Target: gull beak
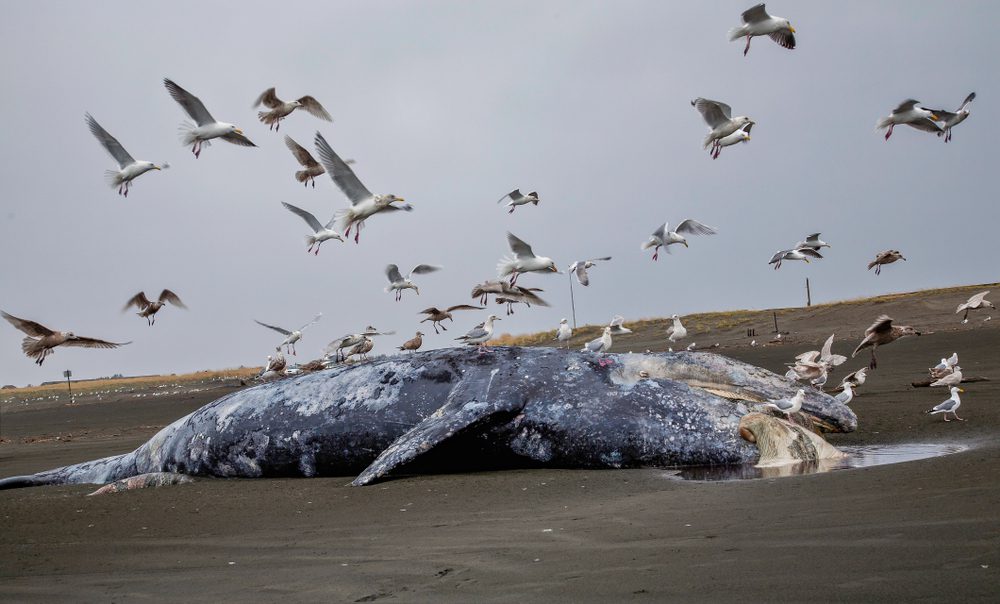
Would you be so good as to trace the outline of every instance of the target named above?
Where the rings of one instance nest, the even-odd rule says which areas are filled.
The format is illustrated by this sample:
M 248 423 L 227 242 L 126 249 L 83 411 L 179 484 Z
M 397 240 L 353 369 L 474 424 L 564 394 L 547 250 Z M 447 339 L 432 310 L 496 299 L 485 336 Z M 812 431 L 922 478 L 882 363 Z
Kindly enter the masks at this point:
M 400 202 L 405 201 L 405 200 L 406 199 L 397 197 L 392 201 L 396 201 Z
M 242 130 L 238 128 L 237 128 L 233 131 L 237 134 L 242 135 L 244 134 Z
M 557 267 L 553 266 L 551 268 L 550 266 L 550 271 L 558 273 L 560 272 Z
M 809 259 L 808 258 L 804 258 L 804 260 L 806 263 L 810 263 Z
M 796 33 L 796 32 L 795 28 L 790 25 L 789 24 L 789 29 L 792 34 Z
M 965 391 L 964 389 L 960 388 L 958 388 L 958 391 L 962 393 L 966 392 Z
M 682 243 L 684 244 L 686 248 L 689 248 L 689 245 L 687 241 L 683 241 Z
M 931 119 L 935 121 L 941 121 L 939 117 L 935 114 L 933 112 L 930 116 Z
M 154 165 L 152 169 L 161 170 L 161 167 L 159 166 Z

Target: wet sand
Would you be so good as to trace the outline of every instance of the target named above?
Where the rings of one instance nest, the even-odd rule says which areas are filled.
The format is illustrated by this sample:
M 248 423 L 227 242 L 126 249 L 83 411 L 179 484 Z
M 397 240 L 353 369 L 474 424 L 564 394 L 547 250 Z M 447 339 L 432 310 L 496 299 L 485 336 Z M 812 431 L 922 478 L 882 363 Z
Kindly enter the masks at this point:
M 920 461 L 812 475 L 725 482 L 681 482 L 662 469 L 604 471 L 524 470 L 405 477 L 364 488 L 347 487 L 350 478 L 231 480 L 198 479 L 194 484 L 91 497 L 92 486 L 41 487 L 0 492 L 0 598 L 4 601 L 343 601 L 507 602 L 512 601 L 909 601 L 994 602 L 1000 591 L 1000 329 L 977 318 L 962 327 L 953 316 L 930 311 L 921 326 L 933 334 L 899 341 L 881 350 L 878 365 L 852 406 L 859 416 L 859 431 L 829 438 L 835 444 L 955 443 L 970 447 L 962 453 Z M 222 387 L 190 394 L 153 398 L 115 397 L 64 404 L 5 404 L 0 430 L 0 477 L 30 472 L 132 450 L 166 424 L 233 389 Z M 983 375 L 992 381 L 967 384 L 960 415 L 969 421 L 948 423 L 922 413 L 948 396 L 941 388 L 911 388 L 937 359 L 958 350 L 965 375 Z M 876 312 L 895 314 L 892 303 L 869 308 L 825 312 L 789 337 L 794 340 L 839 331 L 835 352 L 848 353 Z M 776 370 L 809 345 L 798 342 L 765 347 L 729 346 L 720 352 Z M 836 380 L 869 360 L 860 355 L 837 370 Z

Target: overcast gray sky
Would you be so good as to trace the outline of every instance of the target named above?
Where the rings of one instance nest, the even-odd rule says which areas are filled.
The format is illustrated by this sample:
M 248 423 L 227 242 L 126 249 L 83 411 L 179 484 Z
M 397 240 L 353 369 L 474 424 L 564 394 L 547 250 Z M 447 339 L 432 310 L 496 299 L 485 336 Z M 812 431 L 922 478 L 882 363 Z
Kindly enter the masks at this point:
M 21 332 L 0 324 L 0 383 L 39 383 L 72 368 L 76 376 L 181 372 L 261 363 L 279 339 L 252 319 L 293 328 L 324 312 L 299 345 L 298 361 L 317 357 L 330 339 L 370 324 L 399 333 L 376 344 L 384 352 L 413 335 L 421 308 L 470 302 L 470 287 L 495 275 L 495 264 L 507 251 L 504 231 L 512 231 L 564 267 L 577 258 L 611 254 L 615 259 L 594 269 L 590 289 L 575 288 L 580 323 L 725 309 L 801 305 L 806 275 L 816 302 L 997 279 L 996 190 L 998 12 L 993 2 L 772 2 L 768 11 L 791 19 L 799 47 L 788 52 L 765 38 L 755 38 L 748 56 L 725 36 L 751 2 L 573 2 L 198 2 L 122 3 L 28 2 L 7 5 L 0 27 L 0 63 L 4 80 L 0 231 L 0 309 L 54 328 L 133 344 L 118 350 L 59 349 L 40 369 L 20 353 Z M 325 175 L 307 190 L 293 180 L 296 163 L 281 141 L 286 132 L 308 148 L 317 129 L 342 156 L 357 159 L 356 172 L 371 191 L 405 196 L 416 211 L 371 218 L 359 245 L 327 242 L 317 258 L 304 252 L 305 223 L 279 206 L 285 200 L 327 218 L 348 201 Z M 239 124 L 259 149 L 215 143 L 196 160 L 175 133 L 186 116 L 161 85 L 168 76 L 200 98 L 217 119 Z M 952 142 L 900 127 L 887 144 L 873 126 L 904 98 L 954 110 L 971 90 L 978 94 L 970 119 L 956 129 Z M 689 101 L 698 95 L 723 101 L 756 121 L 751 143 L 726 149 L 715 162 L 699 146 L 707 128 Z M 126 201 L 105 184 L 102 173 L 114 164 L 83 124 L 87 110 L 137 158 L 172 163 L 172 169 L 141 176 Z M 526 275 L 518 283 L 543 288 L 552 307 L 520 310 L 497 326 L 501 332 L 521 333 L 553 328 L 570 313 L 567 276 Z M 287 100 L 311 93 L 332 113 L 333 124 L 296 112 L 274 134 L 257 121 L 251 102 L 270 85 Z M 655 263 L 638 247 L 659 224 L 691 217 L 718 228 L 718 236 L 699 238 Z M 191 308 L 162 310 L 154 327 L 120 307 L 139 289 L 155 296 L 164 286 L 175 290 Z M 816 230 L 834 247 L 815 264 L 788 263 L 775 273 L 766 263 L 772 254 Z M 386 263 L 408 267 L 421 262 L 443 264 L 445 271 L 420 277 L 421 296 L 406 291 L 400 303 L 384 292 Z M 542 203 L 508 214 L 493 202 L 513 187 L 540 192 Z M 460 314 L 448 333 L 424 340 L 431 347 L 444 346 L 484 317 L 485 312 Z M 908 259 L 875 276 L 864 268 L 869 259 L 886 247 L 900 249 Z

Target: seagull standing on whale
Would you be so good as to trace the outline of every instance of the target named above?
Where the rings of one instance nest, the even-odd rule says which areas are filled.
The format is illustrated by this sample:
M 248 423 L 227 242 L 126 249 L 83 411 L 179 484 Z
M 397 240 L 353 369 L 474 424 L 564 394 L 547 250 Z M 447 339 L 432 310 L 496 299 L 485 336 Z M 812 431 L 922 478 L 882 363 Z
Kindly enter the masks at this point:
M 196 97 L 169 79 L 164 78 L 164 84 L 169 94 L 185 111 L 197 123 L 183 122 L 180 127 L 181 140 L 184 145 L 192 145 L 192 151 L 196 158 L 200 157 L 201 147 L 210 145 L 210 140 L 218 138 L 237 145 L 255 147 L 257 146 L 245 136 L 240 128 L 231 123 L 219 122 L 209 113 L 203 103 Z

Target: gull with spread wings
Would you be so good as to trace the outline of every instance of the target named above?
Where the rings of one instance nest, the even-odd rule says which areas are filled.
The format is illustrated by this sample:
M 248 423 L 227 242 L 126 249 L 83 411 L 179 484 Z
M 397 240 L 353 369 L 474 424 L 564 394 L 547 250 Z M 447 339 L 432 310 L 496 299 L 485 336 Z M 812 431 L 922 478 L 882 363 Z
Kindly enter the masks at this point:
M 559 273 L 554 261 L 550 258 L 535 255 L 530 245 L 508 231 L 507 238 L 510 250 L 514 253 L 514 257 L 505 257 L 500 260 L 497 267 L 498 271 L 498 277 L 503 278 L 510 275 L 510 285 L 514 285 L 519 274 L 527 272 L 552 272 Z
M 404 279 L 396 264 L 388 264 L 385 270 L 386 275 L 389 281 L 389 285 L 385 289 L 386 292 L 395 291 L 395 300 L 400 302 L 403 290 L 408 289 L 413 289 L 419 296 L 419 290 L 416 284 L 411 281 L 411 277 L 415 274 L 426 274 L 440 270 L 443 267 L 426 264 L 419 264 L 413 267 Z
M 708 148 L 711 144 L 713 156 L 718 149 L 720 140 L 734 133 L 738 130 L 754 123 L 748 116 L 742 116 L 732 117 L 732 108 L 727 104 L 721 102 L 699 97 L 690 103 L 699 111 L 710 130 L 703 142 L 703 148 Z
M 128 300 L 122 310 L 123 313 L 134 305 L 138 310 L 137 315 L 141 317 L 147 318 L 148 325 L 152 326 L 155 322 L 155 314 L 168 302 L 180 308 L 188 309 L 186 306 L 175 293 L 168 289 L 163 289 L 157 300 L 153 301 L 149 300 L 143 291 L 138 293 Z
M 944 131 L 936 122 L 940 121 L 940 117 L 931 110 L 919 106 L 919 100 L 909 99 L 899 105 L 887 116 L 879 119 L 876 125 L 876 129 L 887 129 L 885 136 L 886 142 L 891 136 L 895 125 L 905 124 L 920 130 L 935 132 L 940 132 Z
M 52 330 L 36 322 L 15 317 L 1 310 L 0 315 L 15 327 L 28 335 L 22 341 L 22 350 L 27 357 L 34 358 L 37 365 L 41 366 L 47 356 L 53 353 L 54 348 L 60 346 L 66 346 L 110 349 L 129 344 L 132 342 L 117 343 L 86 337 L 77 336 L 72 332 L 64 332 Z
M 262 326 L 278 332 L 287 337 L 277 347 L 285 346 L 287 351 L 294 355 L 296 354 L 295 347 L 295 343 L 302 338 L 302 332 L 308 327 L 321 319 L 323 313 L 319 313 L 312 320 L 296 330 L 290 331 L 280 327 L 271 325 L 255 320 L 255 322 Z
M 579 283 L 584 286 L 589 286 L 589 277 L 587 270 L 595 266 L 598 261 L 609 261 L 613 258 L 609 256 L 607 257 L 594 258 L 585 260 L 579 260 L 573 263 L 568 267 L 568 271 L 575 274 Z
M 693 219 L 687 219 L 679 223 L 673 231 L 668 228 L 670 223 L 666 222 L 653 232 L 647 241 L 642 244 L 641 249 L 655 248 L 652 260 L 657 261 L 660 247 L 663 247 L 666 252 L 670 254 L 669 245 L 680 243 L 689 248 L 687 240 L 681 233 L 686 233 L 692 235 L 713 235 L 718 232 L 713 228 Z
M 302 218 L 315 232 L 311 235 L 306 235 L 305 240 L 308 245 L 307 253 L 312 252 L 317 255 L 323 242 L 330 239 L 334 239 L 343 242 L 343 238 L 334 228 L 336 221 L 336 217 L 331 218 L 329 222 L 325 225 L 321 224 L 315 216 L 311 213 L 286 202 L 281 203 L 288 210 Z
M 485 309 L 484 307 L 461 304 L 448 307 L 442 310 L 436 307 L 430 307 L 419 312 L 418 314 L 424 314 L 428 316 L 420 321 L 420 323 L 431 321 L 436 334 L 440 333 L 438 327 L 447 332 L 446 327 L 441 323 L 446 319 L 453 322 L 453 317 L 452 313 L 459 310 L 481 310 Z
M 733 41 L 746 36 L 746 45 L 743 53 L 745 57 L 749 50 L 752 37 L 766 35 L 782 47 L 788 49 L 794 49 L 796 44 L 794 35 L 795 30 L 787 19 L 770 15 L 765 11 L 765 3 L 761 3 L 743 12 L 741 16 L 743 24 L 729 30 L 729 40 Z
M 105 170 L 107 181 L 112 188 L 117 187 L 119 195 L 127 197 L 131 183 L 134 179 L 151 170 L 160 170 L 168 165 L 158 166 L 152 162 L 135 160 L 122 146 L 119 141 L 107 132 L 88 112 L 84 117 L 89 129 L 106 150 L 119 165 L 119 170 Z
M 255 101 L 253 107 L 257 107 L 263 104 L 271 110 L 258 112 L 258 117 L 260 121 L 276 131 L 280 128 L 280 121 L 284 119 L 296 109 L 301 108 L 314 116 L 324 120 L 332 122 L 332 118 L 322 105 L 313 97 L 308 95 L 293 101 L 286 102 L 277 97 L 275 87 L 271 87 L 263 92 Z
M 169 79 L 165 78 L 164 84 L 169 94 L 185 111 L 196 123 L 182 122 L 179 129 L 183 145 L 192 145 L 192 151 L 197 159 L 203 146 L 210 146 L 210 140 L 219 138 L 233 144 L 251 147 L 257 147 L 254 143 L 248 139 L 240 128 L 231 123 L 219 122 L 209 113 L 205 106 L 198 98 Z

